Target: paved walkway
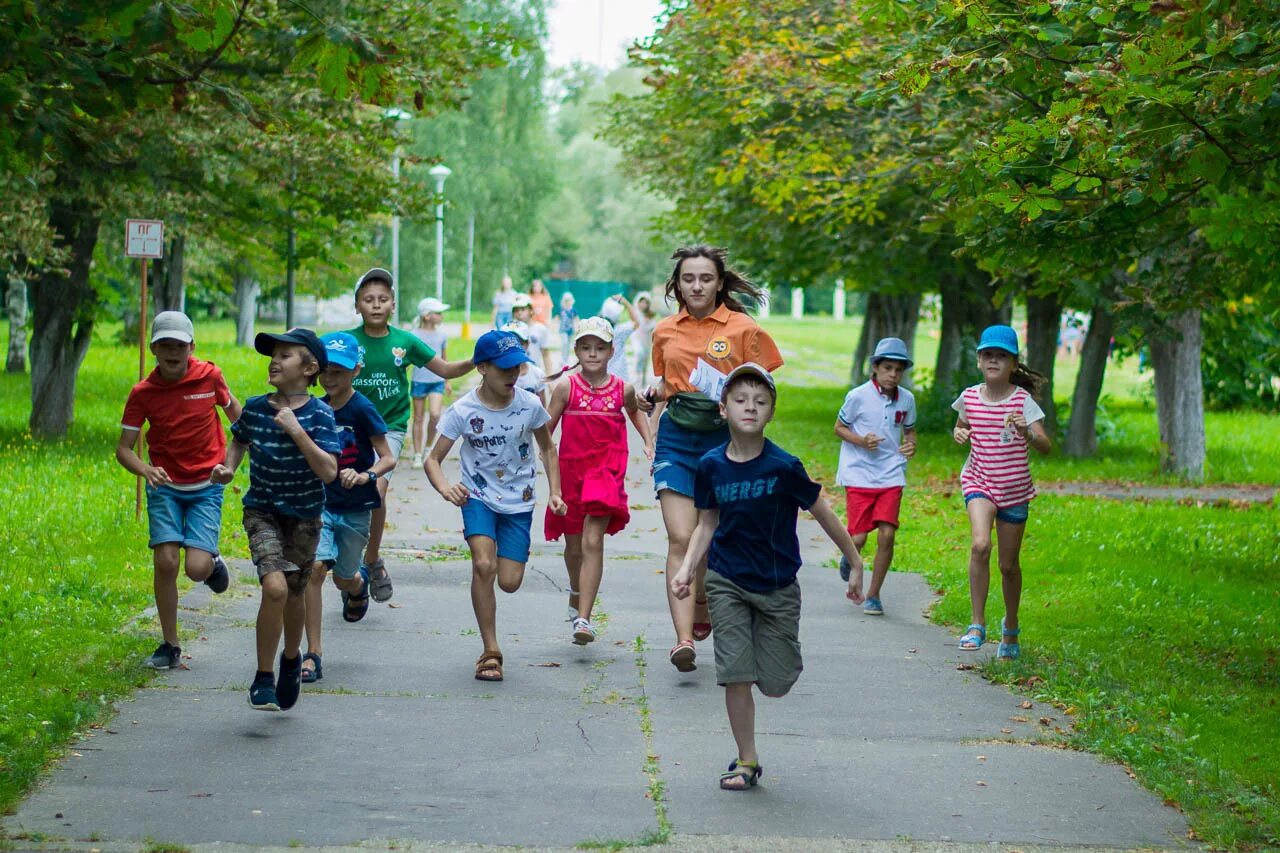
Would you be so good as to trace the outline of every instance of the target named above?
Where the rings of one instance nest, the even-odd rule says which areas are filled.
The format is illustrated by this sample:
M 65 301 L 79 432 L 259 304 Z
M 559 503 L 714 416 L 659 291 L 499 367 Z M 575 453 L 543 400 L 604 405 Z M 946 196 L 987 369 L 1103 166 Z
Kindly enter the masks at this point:
M 137 850 L 144 841 L 221 849 L 365 844 L 364 848 L 444 849 L 470 844 L 567 848 L 583 841 L 649 840 L 670 830 L 673 849 L 878 850 L 990 849 L 993 841 L 1028 850 L 1041 846 L 1182 847 L 1187 833 L 1183 817 L 1130 780 L 1123 769 L 1057 746 L 1068 719 L 1056 708 L 1023 700 L 963 667 L 979 658 L 957 651 L 952 637 L 922 616 L 934 597 L 920 576 L 894 573 L 887 584 L 885 617 L 864 617 L 845 600 L 825 539 L 812 521 L 805 522 L 803 642 L 807 669 L 790 697 L 759 701 L 759 741 L 765 772 L 760 788 L 741 794 L 718 791 L 716 777 L 734 754 L 708 643 L 701 644 L 698 671 L 681 676 L 665 660 L 673 635 L 663 596 L 661 521 L 637 456 L 630 485 L 636 511 L 630 528 L 609 542 L 599 641 L 583 649 L 570 643 L 561 552 L 535 532 L 535 550 L 522 590 L 499 598 L 499 628 L 506 657 L 506 682 L 486 685 L 471 678 L 480 648 L 468 595 L 470 570 L 460 541 L 458 512 L 438 500 L 421 473 L 403 462 L 393 487 L 389 561 L 396 596 L 354 627 L 341 621 L 337 591 L 326 588 L 324 676 L 289 713 L 263 714 L 247 707 L 257 592 L 244 563 L 242 580 L 216 602 L 203 586 L 184 597 L 183 625 L 200 625 L 187 669 L 166 673 L 120 707 L 117 719 L 77 744 L 2 828 L 20 849 Z

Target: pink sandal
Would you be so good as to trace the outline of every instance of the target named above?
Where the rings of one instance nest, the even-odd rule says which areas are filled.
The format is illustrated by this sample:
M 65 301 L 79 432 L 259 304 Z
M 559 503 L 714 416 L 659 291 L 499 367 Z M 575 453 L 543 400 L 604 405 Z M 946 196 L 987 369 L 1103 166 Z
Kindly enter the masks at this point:
M 696 669 L 696 651 L 692 641 L 685 640 L 678 643 L 672 648 L 669 654 L 669 659 L 679 672 L 689 672 Z
M 696 641 L 703 641 L 710 637 L 712 633 L 713 627 L 711 622 L 707 621 L 703 622 L 694 622 L 693 627 L 693 635 Z M 703 599 L 695 602 L 695 606 L 702 607 L 706 607 L 708 603 L 707 599 Z

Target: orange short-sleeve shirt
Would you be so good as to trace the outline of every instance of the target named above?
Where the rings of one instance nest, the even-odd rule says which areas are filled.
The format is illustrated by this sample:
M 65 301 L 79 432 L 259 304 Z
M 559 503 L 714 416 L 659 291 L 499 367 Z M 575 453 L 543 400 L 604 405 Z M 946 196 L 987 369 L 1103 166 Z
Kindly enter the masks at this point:
M 690 381 L 690 376 L 701 360 L 725 375 L 742 363 L 755 362 L 771 372 L 783 364 L 782 356 L 772 338 L 747 314 L 731 310 L 722 304 L 703 320 L 695 318 L 682 308 L 677 314 L 664 319 L 656 325 L 652 338 L 652 359 L 655 376 L 663 380 L 666 398 L 677 392 L 697 391 Z

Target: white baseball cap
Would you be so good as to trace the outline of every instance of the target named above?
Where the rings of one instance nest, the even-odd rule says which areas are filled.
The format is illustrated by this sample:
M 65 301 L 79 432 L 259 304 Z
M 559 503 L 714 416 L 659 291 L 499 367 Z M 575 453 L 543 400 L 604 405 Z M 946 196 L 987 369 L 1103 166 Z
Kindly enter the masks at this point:
M 426 297 L 419 302 L 417 306 L 417 310 L 419 317 L 430 313 L 442 313 L 447 310 L 451 306 L 433 297 Z
M 155 317 L 151 339 L 152 343 L 166 339 L 189 343 L 193 342 L 194 336 L 193 322 L 183 313 L 178 311 L 165 311 L 160 313 Z
M 601 317 L 607 320 L 611 323 L 615 323 L 622 315 L 624 310 L 623 306 L 619 300 L 613 297 L 609 297 L 604 302 L 599 313 Z
M 500 331 L 509 332 L 515 335 L 522 341 L 527 343 L 529 340 L 529 325 L 522 321 L 511 321 L 501 327 Z
M 523 293 L 516 293 L 512 301 L 512 309 L 519 308 L 532 307 L 532 301 L 530 295 Z

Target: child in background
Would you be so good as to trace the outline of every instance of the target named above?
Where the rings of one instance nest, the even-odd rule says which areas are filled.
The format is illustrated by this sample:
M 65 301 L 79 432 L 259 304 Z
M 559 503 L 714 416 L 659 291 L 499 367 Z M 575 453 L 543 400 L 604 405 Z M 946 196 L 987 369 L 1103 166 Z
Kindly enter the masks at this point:
M 192 321 L 182 312 L 166 311 L 155 316 L 150 347 L 157 365 L 148 377 L 133 387 L 127 399 L 115 455 L 122 467 L 146 481 L 150 547 L 153 551 L 153 587 L 163 642 L 143 664 L 156 670 L 180 667 L 181 652 L 177 621 L 177 577 L 184 549 L 186 574 L 192 581 L 203 582 L 215 593 L 223 593 L 229 585 L 229 572 L 218 551 L 224 486 L 212 481 L 209 475 L 225 454 L 226 438 L 216 410 L 222 407 L 230 423 L 239 419 L 241 408 L 216 364 L 194 359 L 194 331 Z M 143 462 L 134 449 L 145 424 L 150 464 Z
M 1006 614 L 996 658 L 1016 659 L 1020 653 L 1018 614 L 1022 585 L 1019 555 L 1031 501 L 1036 493 L 1029 470 L 1028 445 L 1047 455 L 1052 444 L 1043 427 L 1044 413 L 1035 400 L 1045 377 L 1018 362 L 1018 338 L 1010 326 L 994 325 L 984 330 L 978 345 L 977 364 L 985 382 L 965 389 L 951 407 L 959 414 L 953 435 L 958 444 L 970 443 L 971 448 L 960 477 L 971 529 L 971 550 L 969 562 L 971 621 L 958 645 L 961 650 L 978 650 L 986 641 L 985 608 L 990 579 L 991 531 L 995 527 Z
M 411 366 L 427 367 L 435 374 L 447 380 L 457 378 L 472 370 L 470 361 L 448 362 L 413 334 L 390 325 L 395 313 L 395 294 L 391 274 L 383 268 L 372 268 L 359 278 L 355 290 L 356 309 L 363 321 L 361 326 L 348 330 L 364 350 L 364 366 L 353 386 L 369 399 L 382 417 L 387 427 L 386 439 L 393 459 L 398 459 L 404 445 L 411 407 L 410 383 L 406 374 Z M 394 469 L 377 481 L 382 504 L 372 511 L 369 536 L 363 565 L 370 580 L 370 593 L 374 601 L 387 602 L 393 595 L 392 581 L 380 555 L 380 547 L 386 520 L 386 496 Z
M 562 358 L 561 367 L 562 371 L 571 364 L 570 358 L 574 331 L 579 314 L 575 309 L 575 296 L 570 292 L 566 291 L 562 296 L 560 301 L 559 324 L 562 346 Z
M 325 486 L 326 498 L 321 530 L 310 578 L 305 592 L 307 653 L 303 657 L 301 682 L 310 684 L 323 678 L 322 657 L 323 584 L 327 573 L 332 568 L 334 584 L 341 592 L 344 621 L 359 622 L 369 609 L 368 577 L 359 570 L 368 536 L 371 511 L 381 503 L 375 481 L 396 465 L 385 438 L 386 424 L 366 397 L 353 389 L 352 382 L 360 370 L 363 353 L 354 337 L 342 331 L 322 336 L 329 365 L 320 374 L 319 381 L 326 394 L 321 400 L 332 408 L 342 449 L 338 459 L 338 478 Z
M 444 394 L 450 390 L 449 383 L 426 367 L 414 367 L 411 380 L 413 464 L 415 469 L 422 466 L 424 451 L 434 443 L 438 424 L 442 412 Z M 433 297 L 426 297 L 418 303 L 418 321 L 413 333 L 441 358 L 447 358 L 446 352 L 448 337 L 442 327 L 443 314 L 450 306 Z
M 561 493 L 557 454 L 546 426 L 549 416 L 536 397 L 516 386 L 521 366 L 530 360 L 518 338 L 509 332 L 490 331 L 476 342 L 473 359 L 482 378 L 479 386 L 452 403 L 441 420 L 440 436 L 424 463 L 430 484 L 447 500 L 462 509 L 464 537 L 472 554 L 471 596 L 484 648 L 473 673 L 478 681 L 503 681 L 503 656 L 497 641 L 495 579 L 504 592 L 513 593 L 521 586 L 530 551 L 530 531 L 535 500 L 536 467 L 531 449 L 535 440 L 542 456 L 550 493 L 548 508 L 559 516 L 567 511 Z M 451 484 L 443 473 L 442 462 L 460 438 L 461 483 Z
M 646 293 L 641 293 L 636 299 L 634 304 L 637 311 L 640 315 L 640 321 L 636 331 L 637 351 L 635 366 L 635 386 L 648 385 L 651 374 L 651 366 L 650 361 L 652 346 L 652 335 L 659 318 L 652 305 L 652 298 Z
M 546 326 L 535 321 L 533 302 L 529 295 L 518 293 L 513 302 L 512 323 L 523 323 L 526 328 L 525 338 L 527 351 L 535 366 L 540 368 L 544 376 L 551 371 L 548 351 L 549 331 Z M 507 328 L 507 324 L 499 328 Z
M 769 372 L 750 361 L 729 372 L 720 398 L 730 435 L 729 442 L 704 454 L 695 471 L 695 492 L 698 520 L 682 563 L 669 585 L 677 600 L 689 597 L 697 563 L 707 555 L 706 587 L 713 624 L 717 683 L 724 686 L 727 713 L 739 754 L 719 780 L 722 790 L 741 790 L 756 786 L 762 772 L 756 747 L 753 684 L 765 696 L 780 697 L 788 693 L 803 669 L 798 633 L 801 604 L 800 589 L 796 579 L 801 560 L 797 530 L 798 509 L 807 509 L 852 565 L 861 569 L 861 558 L 848 533 L 823 498 L 821 485 L 811 481 L 801 462 L 765 438 L 764 430 L 776 411 L 776 388 Z
M 625 382 L 631 382 L 631 371 L 626 359 L 626 345 L 628 340 L 641 324 L 642 318 L 638 310 L 621 293 L 608 298 L 603 304 L 600 315 L 612 325 L 614 330 L 613 348 L 614 352 L 608 366 L 609 373 L 620 378 Z M 629 319 L 619 322 L 625 311 Z
M 337 456 L 342 450 L 332 409 L 307 391 L 327 365 L 326 349 L 311 330 L 296 328 L 282 334 L 261 333 L 255 337 L 255 350 L 270 357 L 268 380 L 275 392 L 247 399 L 240 418 L 232 426 L 233 442 L 229 445 L 225 462 L 212 470 L 211 479 L 222 484 L 229 483 L 247 451 L 250 455 L 250 486 L 243 498 L 243 523 L 263 591 L 256 624 L 257 671 L 248 694 L 252 708 L 269 711 L 289 710 L 299 698 L 301 676 L 300 645 L 304 627 L 305 591 L 315 554 L 326 496 L 324 485 L 336 479 L 338 469 Z M 284 639 L 278 686 L 274 676 L 275 655 L 283 630 Z
M 841 560 L 840 577 L 848 583 L 847 597 L 856 603 L 862 602 L 864 615 L 882 615 L 881 589 L 892 562 L 907 462 L 914 455 L 916 408 L 912 392 L 900 384 L 905 372 L 913 363 L 901 338 L 887 337 L 878 342 L 871 360 L 872 379 L 848 392 L 835 424 L 835 435 L 841 439 L 837 483 L 846 489 L 847 528 L 860 552 L 873 529 L 878 535 L 871 582 L 863 599 L 861 572 L 853 579 L 849 562 Z
M 530 358 L 530 361 L 522 365 L 517 387 L 535 394 L 545 408 L 547 402 L 546 393 L 546 375 L 537 361 L 532 351 L 532 347 L 529 341 L 530 330 L 528 325 L 522 321 L 514 320 L 504 326 L 500 331 L 508 332 L 515 335 L 521 342 Z
M 558 423 L 563 425 L 559 450 L 563 496 L 569 510 L 562 516 L 548 509 L 543 525 L 548 542 L 566 536 L 564 557 L 570 584 L 570 607 L 574 643 L 584 645 L 595 640 L 595 630 L 590 621 L 603 570 L 605 536 L 623 530 L 630 518 L 625 482 L 628 459 L 626 424 L 628 417 L 644 442 L 646 457 L 652 459 L 653 447 L 647 418 L 637 408 L 635 388 L 607 371 L 613 351 L 613 328 L 604 318 L 594 317 L 579 322 L 573 349 L 582 371 L 553 387 L 548 430 L 553 434 Z

